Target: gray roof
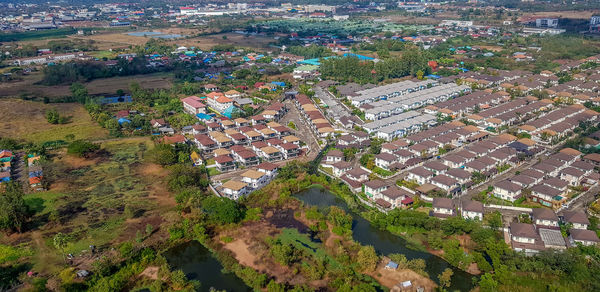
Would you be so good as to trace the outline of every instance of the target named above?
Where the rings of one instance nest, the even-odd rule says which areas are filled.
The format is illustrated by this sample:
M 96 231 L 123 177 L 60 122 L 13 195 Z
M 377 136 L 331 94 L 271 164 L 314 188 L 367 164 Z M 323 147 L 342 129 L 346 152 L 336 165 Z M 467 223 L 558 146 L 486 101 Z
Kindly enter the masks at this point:
M 532 211 L 532 215 L 534 219 L 545 220 L 557 221 L 559 220 L 557 215 L 552 210 L 545 208 L 534 208 Z
M 575 240 L 585 241 L 600 242 L 600 240 L 595 232 L 591 230 L 575 229 L 570 229 L 569 231 L 572 239 Z
M 366 182 L 363 184 L 373 189 L 378 189 L 382 187 L 386 186 L 386 184 L 384 181 L 380 180 L 371 180 Z
M 447 171 L 446 170 L 446 175 L 459 179 L 467 179 L 471 178 L 471 174 L 468 172 L 462 169 L 458 168 L 454 168 Z
M 557 247 L 561 246 L 562 247 L 566 246 L 565 240 L 564 239 L 560 231 L 559 230 L 549 229 L 540 228 L 539 231 L 540 236 L 546 247 L 552 246 L 553 247 Z
M 537 233 L 533 224 L 528 224 L 522 223 L 512 222 L 509 227 L 511 235 L 519 237 L 532 238 L 537 238 Z
M 457 184 L 458 184 L 457 180 L 444 174 L 440 174 L 431 179 L 432 182 L 436 182 L 449 187 L 453 186 Z
M 518 191 L 522 189 L 522 187 L 518 185 L 507 180 L 502 180 L 504 181 L 497 182 L 494 186 L 507 191 L 514 192 Z
M 477 201 L 470 200 L 462 203 L 463 205 L 463 210 L 474 212 L 478 212 L 483 213 L 484 211 L 484 207 L 482 203 Z
M 454 208 L 454 204 L 452 200 L 448 198 L 441 198 L 437 197 L 439 198 L 433 198 L 433 202 L 432 204 L 434 208 L 439 208 L 452 209 Z
M 568 223 L 590 224 L 589 220 L 583 211 L 565 211 L 563 214 L 564 221 Z
M 541 184 L 537 184 L 531 188 L 532 190 L 541 194 L 551 196 L 549 197 L 554 197 L 562 194 L 562 191 L 559 190 L 549 186 Z

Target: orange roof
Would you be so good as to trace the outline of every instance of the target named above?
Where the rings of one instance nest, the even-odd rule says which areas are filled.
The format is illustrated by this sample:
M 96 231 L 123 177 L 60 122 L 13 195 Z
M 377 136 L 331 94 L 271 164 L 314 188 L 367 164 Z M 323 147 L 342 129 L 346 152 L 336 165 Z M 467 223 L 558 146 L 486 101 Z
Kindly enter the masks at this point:
M 224 96 L 224 94 L 220 92 L 212 92 L 210 93 L 206 94 L 207 98 L 216 99 L 217 97 Z
M 220 103 L 225 103 L 234 102 L 231 99 L 224 96 L 219 96 L 221 97 L 216 98 L 216 101 Z
M 30 185 L 37 184 L 41 183 L 41 177 L 32 177 L 28 179 L 30 180 L 29 181 Z

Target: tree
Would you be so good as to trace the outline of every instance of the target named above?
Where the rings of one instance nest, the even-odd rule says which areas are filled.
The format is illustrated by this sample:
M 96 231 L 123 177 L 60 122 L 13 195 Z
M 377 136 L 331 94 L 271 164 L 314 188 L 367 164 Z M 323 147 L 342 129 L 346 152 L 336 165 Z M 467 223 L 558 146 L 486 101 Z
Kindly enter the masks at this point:
M 88 91 L 86 87 L 82 84 L 78 82 L 74 82 L 70 87 L 70 90 L 74 98 L 79 101 L 85 101 L 85 100 L 88 96 Z
M 66 263 L 65 250 L 65 249 L 69 240 L 69 236 L 62 233 L 63 232 L 58 232 L 53 238 L 53 242 L 56 249 L 60 250 L 63 257 L 63 259 Z
M 485 292 L 490 291 L 496 291 L 498 284 L 498 282 L 494 279 L 492 274 L 487 273 L 480 277 L 481 278 L 479 282 L 480 289 Z
M 24 223 L 29 219 L 29 210 L 23 198 L 23 187 L 18 183 L 12 181 L 6 184 L 4 192 L 0 193 L 0 228 L 2 229 L 15 230 L 20 233 Z
M 493 213 L 489 215 L 488 222 L 489 226 L 493 229 L 496 230 L 501 227 L 502 227 L 502 216 L 500 212 L 496 211 Z
M 236 202 L 227 198 L 210 196 L 203 200 L 202 205 L 203 211 L 209 215 L 209 218 L 221 224 L 225 224 L 236 223 L 243 219 L 244 215 L 244 212 L 239 204 Z
M 70 154 L 76 155 L 80 157 L 83 157 L 99 149 L 99 145 L 83 140 L 76 140 L 71 143 L 67 148 L 67 153 Z
M 438 275 L 439 283 L 440 281 L 440 286 L 445 287 L 450 287 L 451 281 L 451 277 L 453 276 L 453 272 L 450 268 L 446 268 L 442 273 L 443 274 Z
M 362 271 L 369 273 L 375 271 L 379 258 L 376 253 L 373 246 L 362 246 L 358 253 L 356 261 Z
M 58 124 L 60 120 L 60 115 L 56 109 L 48 109 L 45 114 L 47 119 L 48 123 L 53 124 Z
M 155 147 L 149 151 L 148 156 L 151 161 L 162 166 L 171 165 L 177 162 L 177 154 L 174 149 L 171 145 L 159 143 L 160 144 L 155 144 Z

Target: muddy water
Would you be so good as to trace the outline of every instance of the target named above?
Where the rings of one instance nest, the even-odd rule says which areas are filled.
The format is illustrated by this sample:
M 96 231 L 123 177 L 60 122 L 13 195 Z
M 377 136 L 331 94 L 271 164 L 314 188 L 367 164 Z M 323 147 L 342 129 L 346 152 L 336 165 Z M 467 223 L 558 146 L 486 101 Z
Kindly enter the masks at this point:
M 201 284 L 200 291 L 209 291 L 213 288 L 219 291 L 225 290 L 228 291 L 252 291 L 242 280 L 232 273 L 223 273 L 223 267 L 216 258 L 212 255 L 210 251 L 197 241 L 190 241 L 172 248 L 163 254 L 168 263 L 173 269 L 179 269 L 183 271 L 190 280 L 198 280 Z

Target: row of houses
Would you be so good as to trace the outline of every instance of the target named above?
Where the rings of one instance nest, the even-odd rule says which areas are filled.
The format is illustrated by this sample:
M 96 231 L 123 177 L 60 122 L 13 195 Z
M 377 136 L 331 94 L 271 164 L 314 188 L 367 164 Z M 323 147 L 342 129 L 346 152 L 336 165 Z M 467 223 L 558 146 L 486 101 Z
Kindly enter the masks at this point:
M 514 222 L 509 225 L 508 234 L 510 238 L 511 246 L 515 251 L 522 251 L 528 254 L 534 254 L 542 250 L 550 248 L 555 249 L 563 249 L 580 244 L 587 246 L 592 245 L 596 245 L 600 240 L 595 232 L 587 229 L 590 223 L 585 213 L 577 211 L 565 211 L 559 218 L 554 211 L 544 208 L 534 208 L 530 215 L 531 223 L 522 223 Z M 442 219 L 454 216 L 458 214 L 466 219 L 477 220 L 482 220 L 484 213 L 484 206 L 481 202 L 473 201 L 460 202 L 457 206 L 450 198 L 433 198 L 431 215 Z M 559 227 L 565 224 L 569 229 L 567 238 L 563 237 Z
M 36 191 L 43 191 L 44 189 L 42 181 L 43 179 L 43 172 L 42 168 L 39 163 L 41 157 L 36 154 L 27 154 L 27 159 L 28 181 L 31 190 Z
M 383 139 L 387 141 L 391 141 L 396 138 L 420 131 L 425 128 L 433 126 L 437 124 L 437 119 L 435 116 L 428 114 L 423 114 L 416 111 L 408 111 L 400 114 L 377 120 L 363 125 L 362 127 L 370 134 L 374 135 L 378 138 Z
M 261 188 L 268 184 L 273 179 L 276 177 L 279 169 L 279 165 L 268 162 L 263 162 L 244 172 L 237 178 L 229 180 L 217 187 L 217 191 L 223 196 L 233 200 L 237 200 L 242 197 L 246 196 L 252 192 Z
M 242 126 L 238 128 L 230 128 L 224 129 L 222 124 L 220 128 L 212 124 L 207 124 L 206 131 L 202 131 L 194 135 L 193 143 L 205 153 L 207 158 L 213 157 L 217 168 L 221 171 L 229 171 L 237 168 L 236 163 L 242 166 L 246 167 L 258 164 L 261 160 L 272 161 L 295 158 L 301 154 L 300 139 L 292 134 L 292 130 L 275 122 L 270 122 L 265 125 L 259 124 L 252 126 Z
M 569 200 L 570 187 L 575 187 L 584 186 L 588 187 L 597 183 L 599 176 L 594 169 L 594 165 L 584 160 L 580 159 L 581 152 L 570 148 L 565 148 L 527 169 L 505 180 L 500 181 L 494 184 L 493 195 L 504 200 L 513 202 L 524 196 L 527 193 L 532 201 L 537 202 L 545 206 L 555 208 L 560 208 L 563 204 Z
M 361 90 L 347 96 L 353 106 L 359 107 L 365 104 L 372 103 L 381 100 L 385 100 L 407 94 L 413 92 L 426 89 L 431 87 L 437 85 L 437 82 L 432 80 L 416 81 L 406 80 L 399 82 Z
M 595 232 L 587 229 L 590 223 L 585 213 L 574 211 L 565 211 L 559 218 L 552 210 L 544 208 L 534 208 L 531 214 L 531 219 L 532 223 L 522 223 L 514 222 L 510 224 L 508 231 L 512 248 L 516 251 L 521 251 L 527 254 L 534 254 L 546 249 L 555 249 L 562 250 L 579 244 L 584 246 L 597 245 L 600 240 Z M 564 237 L 560 230 L 560 225 L 565 225 L 569 228 L 567 238 Z
M 466 114 L 470 114 L 476 111 L 486 110 L 487 109 L 506 102 L 510 100 L 510 94 L 502 91 L 494 92 L 490 89 L 480 91 L 476 91 L 472 93 L 457 97 L 453 99 L 441 102 L 434 105 L 425 106 L 425 113 L 427 113 L 435 115 L 439 113 L 443 116 L 457 117 Z
M 0 183 L 5 183 L 11 181 L 12 177 L 12 166 L 15 157 L 12 151 L 8 150 L 0 150 Z
M 295 98 L 295 103 L 300 112 L 307 123 L 311 129 L 316 135 L 317 137 L 324 138 L 334 134 L 335 130 L 328 120 L 327 120 L 323 114 L 313 103 L 308 96 L 302 94 L 298 94 Z
M 570 106 L 554 110 L 520 126 L 519 130 L 531 135 L 533 140 L 539 143 L 546 144 L 552 144 L 566 137 L 570 136 L 577 127 L 579 127 L 581 122 L 597 122 L 599 115 L 597 112 L 588 109 L 582 105 L 575 104 Z
M 451 99 L 471 90 L 467 85 L 457 85 L 454 83 L 449 83 L 409 93 L 399 96 L 390 98 L 361 106 L 365 112 L 365 118 L 369 120 L 377 120 L 402 113 L 402 112 L 419 108 L 427 105 L 431 105 L 443 101 Z

